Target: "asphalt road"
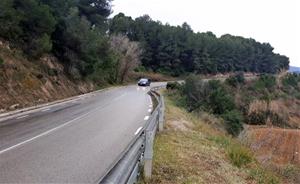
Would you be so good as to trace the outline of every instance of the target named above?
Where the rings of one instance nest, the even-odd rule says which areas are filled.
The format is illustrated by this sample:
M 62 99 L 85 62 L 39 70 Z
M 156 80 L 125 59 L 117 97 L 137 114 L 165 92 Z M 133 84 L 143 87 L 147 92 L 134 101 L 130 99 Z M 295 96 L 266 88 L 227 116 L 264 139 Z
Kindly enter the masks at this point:
M 74 100 L 48 107 L 44 107 L 28 114 L 24 113 L 19 116 L 14 116 L 8 120 L 0 122 L 0 183 L 95 183 L 99 181 L 110 167 L 116 160 L 134 137 L 145 124 L 151 112 L 151 99 L 147 93 L 150 88 L 133 86 L 128 86 L 91 94 L 80 97 Z

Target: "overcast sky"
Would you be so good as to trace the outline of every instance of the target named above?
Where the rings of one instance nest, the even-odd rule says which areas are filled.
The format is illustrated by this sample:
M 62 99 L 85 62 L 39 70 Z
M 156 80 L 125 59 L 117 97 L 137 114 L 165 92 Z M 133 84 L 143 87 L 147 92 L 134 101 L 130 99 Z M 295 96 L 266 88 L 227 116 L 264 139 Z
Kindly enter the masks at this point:
M 292 66 L 300 66 L 300 0 L 113 0 L 113 15 L 122 12 L 134 18 L 147 14 L 154 20 L 159 20 L 163 23 L 168 23 L 172 25 L 182 25 L 183 22 L 187 22 L 195 32 L 201 32 L 212 31 L 218 36 L 228 33 L 234 35 L 249 37 L 253 38 L 260 42 L 269 42 L 275 48 L 275 52 L 289 56 Z

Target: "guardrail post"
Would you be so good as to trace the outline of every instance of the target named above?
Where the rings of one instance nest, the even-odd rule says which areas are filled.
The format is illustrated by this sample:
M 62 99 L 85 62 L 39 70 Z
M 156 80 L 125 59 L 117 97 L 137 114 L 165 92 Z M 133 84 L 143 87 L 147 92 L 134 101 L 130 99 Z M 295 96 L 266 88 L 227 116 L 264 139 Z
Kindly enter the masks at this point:
M 159 130 L 160 132 L 163 131 L 164 127 L 164 110 L 165 112 L 164 100 L 163 96 L 160 96 L 161 106 L 159 110 Z
M 154 132 L 150 130 L 146 130 L 146 142 L 145 146 L 144 161 L 144 176 L 146 179 L 150 179 L 152 175 L 152 168 L 153 150 Z

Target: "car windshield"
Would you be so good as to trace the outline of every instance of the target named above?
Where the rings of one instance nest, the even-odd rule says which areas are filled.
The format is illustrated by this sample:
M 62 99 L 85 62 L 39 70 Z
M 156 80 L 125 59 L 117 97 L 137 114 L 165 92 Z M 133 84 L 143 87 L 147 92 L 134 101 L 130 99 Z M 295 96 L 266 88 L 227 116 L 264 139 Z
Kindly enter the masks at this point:
M 147 82 L 149 80 L 147 79 L 140 79 L 140 82 Z

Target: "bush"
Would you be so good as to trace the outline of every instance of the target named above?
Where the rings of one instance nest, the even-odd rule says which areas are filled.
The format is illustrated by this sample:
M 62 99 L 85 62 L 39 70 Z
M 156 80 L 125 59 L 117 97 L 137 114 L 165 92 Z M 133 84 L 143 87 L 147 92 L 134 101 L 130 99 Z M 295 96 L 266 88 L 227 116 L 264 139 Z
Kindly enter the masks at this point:
M 271 90 L 275 88 L 276 84 L 276 78 L 272 75 L 263 74 L 265 75 L 261 75 L 257 81 L 255 82 L 255 86 L 254 84 L 255 89 L 260 90 L 266 89 Z
M 289 119 L 289 114 L 281 104 L 280 101 L 270 101 L 270 102 L 255 100 L 257 101 L 252 102 L 250 105 L 247 116 L 247 122 L 250 124 L 259 125 L 263 125 L 268 124 L 275 125 L 279 127 L 289 127 L 288 123 L 287 123 Z
M 266 123 L 268 116 L 267 111 L 268 113 L 268 103 L 266 101 L 262 101 L 256 100 L 250 104 L 247 116 L 247 122 L 250 124 L 258 125 L 262 125 L 266 124 Z
M 245 83 L 245 79 L 244 74 L 243 72 L 240 72 L 236 74 L 232 76 L 231 75 L 228 79 L 227 78 L 225 82 L 231 86 L 236 87 L 239 85 L 241 85 Z
M 261 168 L 255 168 L 250 170 L 250 178 L 251 178 L 256 180 L 258 184 L 278 184 L 280 183 L 278 178 L 273 174 L 270 172 L 268 172 Z
M 171 90 L 177 90 L 181 89 L 181 84 L 177 82 L 168 82 L 166 88 L 166 89 Z
M 190 76 L 186 81 L 185 85 L 184 86 L 183 92 L 186 97 L 188 106 L 190 111 L 193 111 L 197 109 L 214 112 L 212 113 L 217 114 L 222 114 L 226 112 L 226 111 L 230 111 L 234 109 L 235 107 L 233 96 L 229 93 L 226 90 L 223 84 L 219 81 L 215 80 L 205 81 L 195 76 Z
M 240 168 L 247 165 L 247 164 L 251 163 L 254 159 L 250 151 L 246 148 L 237 144 L 234 144 L 228 148 L 227 153 L 230 159 L 233 164 L 234 165 Z
M 28 44 L 27 53 L 36 58 L 42 57 L 41 56 L 45 53 L 49 53 L 51 51 L 52 47 L 52 43 L 50 38 L 51 37 L 46 34 L 45 34 L 39 38 L 35 39 L 32 40 L 30 44 Z
M 239 134 L 243 129 L 243 117 L 240 112 L 236 110 L 231 110 L 233 111 L 229 111 L 222 115 L 222 117 L 224 120 L 226 124 L 226 131 L 234 136 L 240 135 Z
M 288 74 L 282 78 L 282 85 L 286 88 L 292 87 L 294 88 L 298 88 L 298 84 L 300 81 L 300 75 L 295 73 L 292 74 L 290 73 Z
M 234 109 L 235 107 L 234 99 L 232 95 L 228 93 L 221 83 L 219 81 L 215 81 L 213 80 L 208 82 L 208 86 L 210 90 L 209 99 L 208 105 L 211 110 L 212 108 L 213 113 L 218 114 L 222 114 L 228 111 L 230 111 Z

